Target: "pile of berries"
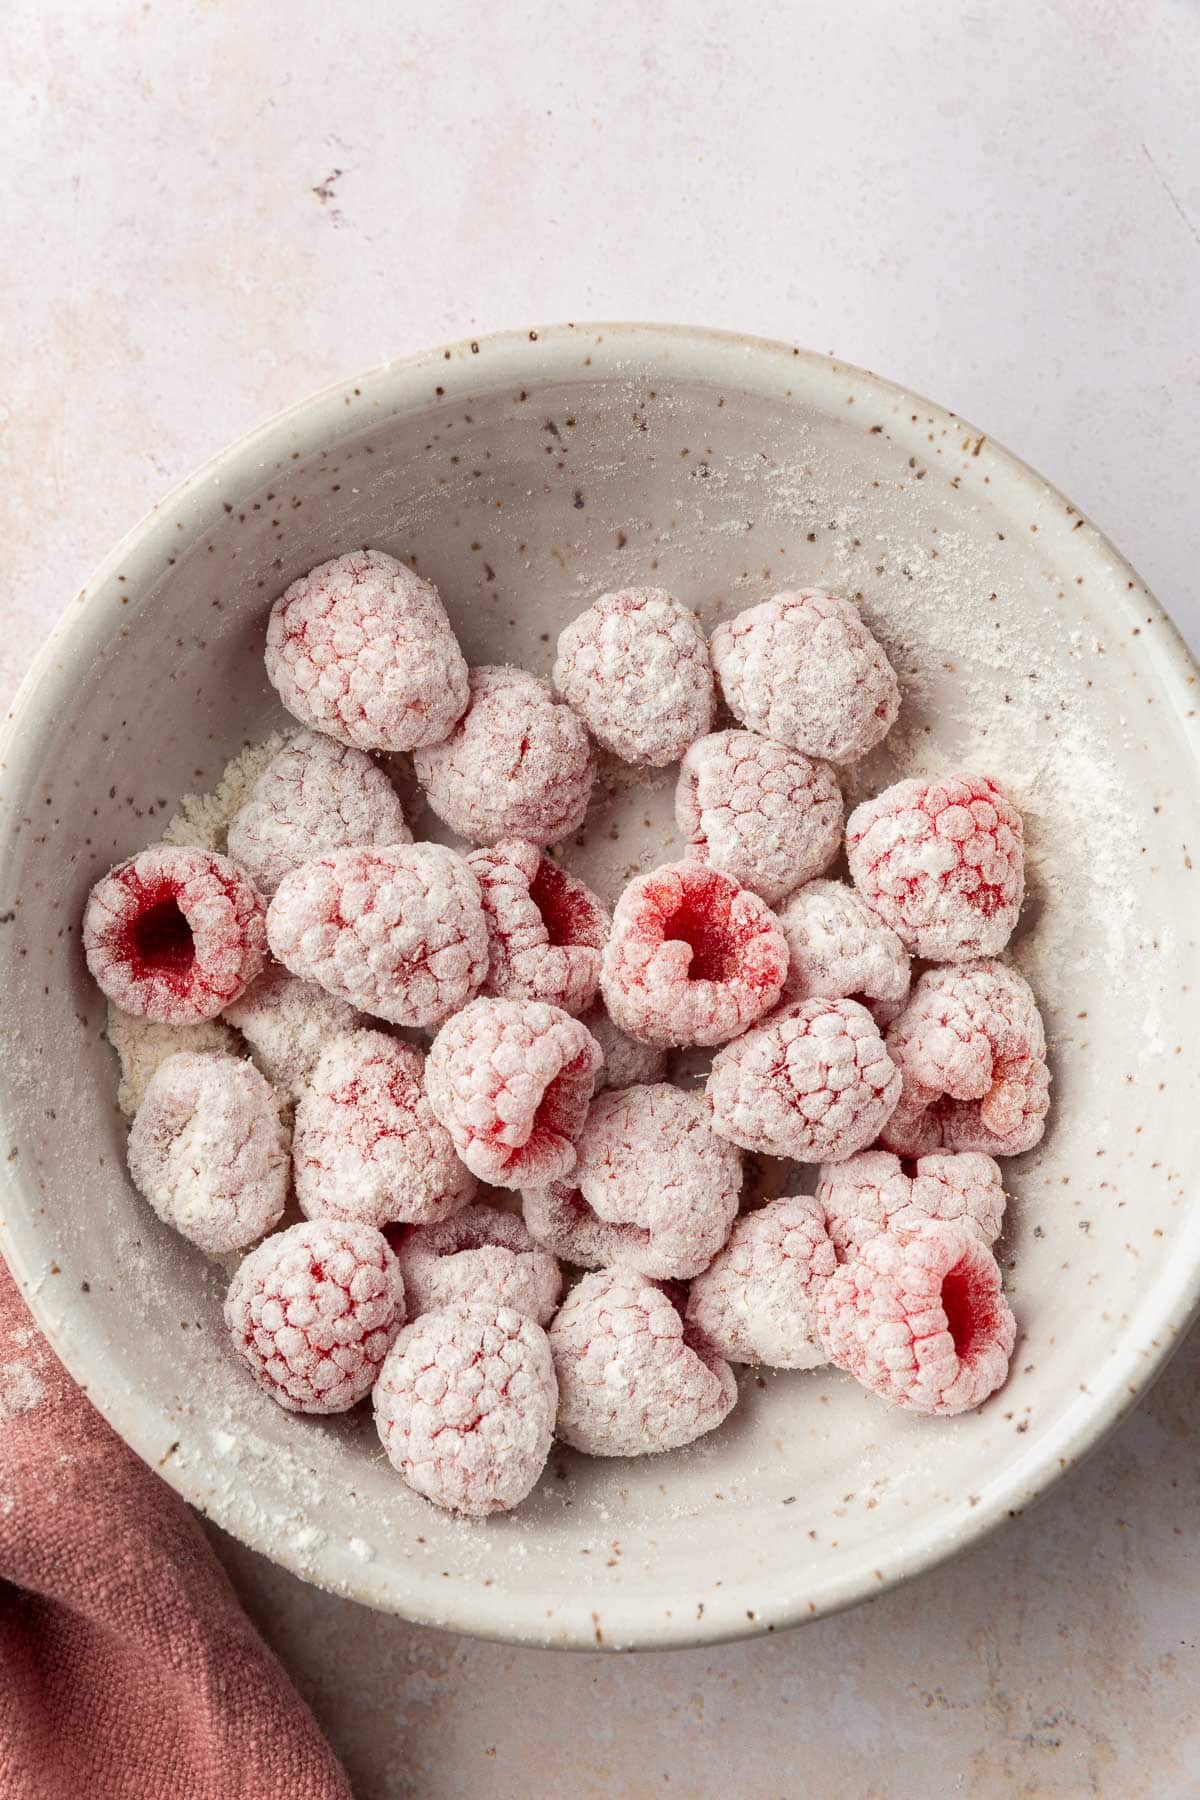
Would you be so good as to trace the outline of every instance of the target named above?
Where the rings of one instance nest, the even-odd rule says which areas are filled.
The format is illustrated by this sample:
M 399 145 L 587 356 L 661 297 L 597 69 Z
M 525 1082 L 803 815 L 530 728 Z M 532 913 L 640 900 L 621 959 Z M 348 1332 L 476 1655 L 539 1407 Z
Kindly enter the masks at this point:
M 82 923 L 86 961 L 112 1006 L 163 1030 L 163 1055 L 132 1121 L 129 1172 L 159 1216 L 209 1254 L 242 1253 L 224 1307 L 232 1345 L 264 1392 L 293 1412 L 338 1413 L 371 1396 L 385 1454 L 416 1493 L 470 1517 L 515 1507 L 538 1482 L 554 1437 L 590 1456 L 659 1454 L 714 1430 L 738 1400 L 732 1363 L 804 1371 L 831 1363 L 897 1406 L 938 1415 L 976 1407 L 1005 1380 L 1016 1329 L 993 1252 L 1007 1202 L 997 1158 L 1033 1147 L 1049 1110 L 1045 1035 L 1034 995 L 1002 956 L 1023 902 L 1022 816 L 987 776 L 901 781 L 844 816 L 840 770 L 882 742 L 901 702 L 893 667 L 854 604 L 812 589 L 784 593 L 721 624 L 709 642 L 695 614 L 661 589 L 606 594 L 563 630 L 550 682 L 515 668 L 467 667 L 436 588 L 384 553 L 366 550 L 323 564 L 276 600 L 267 627 L 266 672 L 299 725 L 228 824 L 224 853 L 155 843 L 96 882 Z M 591 802 L 597 747 L 634 765 L 680 764 L 676 810 L 684 851 L 632 879 L 611 909 L 551 852 L 579 829 Z M 463 847 L 417 842 L 377 752 L 409 751 L 429 806 Z M 742 1208 L 746 1153 L 812 1166 L 814 1186 Z M 703 1087 L 671 1083 L 672 1055 L 715 1050 Z M 720 701 L 740 728 L 713 730 Z

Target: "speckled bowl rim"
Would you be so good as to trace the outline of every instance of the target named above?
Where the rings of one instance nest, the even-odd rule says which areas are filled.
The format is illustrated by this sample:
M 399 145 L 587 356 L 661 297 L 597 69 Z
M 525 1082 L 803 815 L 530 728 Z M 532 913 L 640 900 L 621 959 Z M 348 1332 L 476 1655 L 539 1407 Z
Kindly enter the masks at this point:
M 178 520 L 191 540 L 220 522 L 228 495 L 254 486 L 275 464 L 360 432 L 371 416 L 407 413 L 504 385 L 529 386 L 576 377 L 586 358 L 593 377 L 622 378 L 651 364 L 661 377 L 746 386 L 763 395 L 839 402 L 848 376 L 862 395 L 904 406 L 895 413 L 894 437 L 922 451 L 929 423 L 951 425 L 977 439 L 982 472 L 1015 499 L 1068 501 L 1050 483 L 959 415 L 866 370 L 793 345 L 714 329 L 656 323 L 596 322 L 507 331 L 399 358 L 327 388 L 280 413 L 217 455 L 160 501 L 103 562 L 77 602 L 123 573 L 132 592 L 160 577 L 167 549 L 178 551 Z M 660 1597 L 605 1595 L 604 1644 L 625 1649 L 683 1647 L 750 1637 L 804 1623 L 876 1596 L 972 1547 L 1041 1498 L 1124 1418 L 1161 1372 L 1200 1307 L 1200 1247 L 1175 1258 L 1148 1293 L 1103 1366 L 1104 1385 L 1074 1401 L 1053 1431 L 1020 1456 L 983 1502 L 916 1520 L 889 1549 L 886 1571 L 877 1569 L 869 1546 L 850 1564 L 798 1587 L 781 1568 L 710 1591 L 701 1623 L 687 1607 L 665 1616 Z M 160 1471 L 179 1493 L 240 1540 L 318 1586 L 419 1623 L 505 1642 L 585 1649 L 597 1647 L 594 1599 L 585 1592 L 526 1595 L 464 1587 L 434 1603 L 419 1579 L 381 1559 L 365 1564 L 332 1535 L 317 1552 L 265 1531 L 250 1493 L 206 1485 L 201 1463 Z M 78 1307 L 58 1313 L 40 1282 L 36 1205 L 18 1162 L 0 1168 L 0 1246 L 50 1344 L 110 1424 L 148 1464 L 178 1422 L 107 1381 L 103 1342 Z M 71 707 L 81 674 L 119 629 L 108 609 L 70 605 L 31 667 L 0 730 L 0 756 L 10 793 L 26 793 L 36 781 L 54 723 Z M 1163 629 L 1142 636 L 1142 651 L 1168 695 L 1200 763 L 1200 721 L 1187 715 L 1196 666 L 1177 629 L 1108 539 L 1088 522 L 1075 551 L 1120 577 L 1115 611 L 1132 625 L 1144 621 L 1148 606 Z M 9 1079 L 0 1071 L 0 1127 L 18 1127 Z M 553 1627 L 547 1629 L 546 1600 L 555 1602 Z M 907 414 L 922 415 L 909 432 Z

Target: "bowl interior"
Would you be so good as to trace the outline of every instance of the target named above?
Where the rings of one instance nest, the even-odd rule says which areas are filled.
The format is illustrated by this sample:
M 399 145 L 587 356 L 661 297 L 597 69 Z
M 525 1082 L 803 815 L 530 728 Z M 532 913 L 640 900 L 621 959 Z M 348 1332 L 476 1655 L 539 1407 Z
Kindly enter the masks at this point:
M 1195 1145 L 1196 1032 L 1188 1030 L 1197 965 L 1192 854 L 1200 846 L 1190 665 L 1158 608 L 1103 539 L 1050 489 L 958 419 L 860 372 L 778 347 L 663 329 L 564 329 L 436 352 L 309 403 L 219 459 L 134 532 L 79 601 L 24 694 L 5 762 L 2 924 L 4 1242 L 43 1324 L 98 1403 L 146 1458 L 229 1529 L 314 1579 L 428 1622 L 540 1643 L 675 1643 L 776 1627 L 860 1597 L 950 1551 L 1031 1499 L 1136 1396 L 1191 1313 L 1200 1248 L 1188 1181 Z M 361 544 L 390 550 L 438 582 L 469 658 L 549 669 L 557 630 L 593 595 L 624 583 L 660 583 L 697 608 L 707 625 L 788 585 L 824 585 L 857 598 L 901 673 L 901 722 L 847 797 L 907 774 L 967 765 L 998 776 L 1026 812 L 1031 892 L 1014 952 L 1046 1012 L 1055 1081 L 1051 1128 L 1042 1148 L 1007 1165 L 1011 1210 L 1001 1248 L 1021 1332 L 1009 1385 L 978 1414 L 947 1423 L 904 1418 L 835 1374 L 742 1374 L 740 1406 L 720 1434 L 666 1458 L 604 1463 L 556 1451 L 535 1495 L 515 1516 L 469 1525 L 435 1511 L 406 1490 L 382 1457 L 369 1419 L 297 1421 L 257 1394 L 225 1350 L 221 1274 L 155 1220 L 127 1182 L 103 1009 L 82 965 L 76 925 L 91 881 L 156 835 L 183 793 L 212 786 L 229 754 L 284 722 L 261 668 L 265 615 L 283 586 L 314 563 Z M 673 854 L 672 772 L 646 779 L 609 771 L 603 802 L 565 860 L 611 898 L 632 872 Z

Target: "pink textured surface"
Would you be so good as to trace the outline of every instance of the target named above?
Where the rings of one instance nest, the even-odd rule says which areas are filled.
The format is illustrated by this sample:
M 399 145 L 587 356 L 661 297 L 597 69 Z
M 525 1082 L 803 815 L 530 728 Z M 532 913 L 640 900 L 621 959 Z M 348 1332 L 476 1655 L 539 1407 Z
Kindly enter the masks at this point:
M 812 880 L 798 890 L 777 913 L 789 950 L 789 966 L 784 995 L 791 1000 L 818 997 L 861 999 L 879 1019 L 873 1003 L 896 1009 L 908 996 L 911 975 L 909 955 L 899 937 L 875 914 L 851 887 L 833 880 Z
M 303 1212 L 310 1218 L 354 1219 L 375 1227 L 398 1221 L 423 1224 L 448 1218 L 469 1204 L 477 1187 L 474 1179 L 455 1154 L 449 1135 L 434 1115 L 423 1086 L 424 1058 L 417 1049 L 377 1031 L 359 1030 L 334 1039 L 324 1051 L 296 1108 L 293 1147 L 296 1195 Z
M 410 1486 L 436 1504 L 477 1518 L 513 1508 L 529 1494 L 545 1465 L 551 1443 L 557 1399 L 557 1385 L 546 1335 L 532 1319 L 505 1306 L 457 1305 L 423 1315 L 401 1333 L 386 1360 L 374 1392 L 375 1420 L 388 1457 Z
M 470 670 L 470 703 L 445 742 L 415 753 L 414 769 L 435 814 L 471 844 L 486 845 L 517 836 L 544 847 L 568 836 L 582 824 L 591 793 L 595 769 L 586 728 L 570 709 L 555 699 L 548 684 L 523 670 L 509 667 L 484 666 Z
M 435 587 L 386 553 L 362 549 L 324 563 L 293 583 L 273 606 L 267 626 L 266 669 L 283 702 L 299 721 L 360 749 L 406 750 L 443 740 L 467 703 L 467 667 Z
M 712 733 L 693 743 L 684 757 L 676 793 L 676 822 L 688 845 L 688 855 L 719 868 L 773 906 L 828 867 L 841 849 L 843 801 L 834 769 L 783 744 L 744 730 Z
M 325 1046 L 333 1038 L 363 1021 L 351 1005 L 313 982 L 302 981 L 277 962 L 270 962 L 235 1004 L 225 1010 L 223 1018 L 243 1035 L 260 1070 L 287 1098 L 294 1101 L 300 1097 Z
M 931 1150 L 980 1151 L 993 1156 L 1018 1154 L 1032 1148 L 1042 1137 L 1049 1108 L 1049 1074 L 1044 1026 L 1033 993 L 1021 974 L 1004 963 L 985 961 L 928 970 L 919 980 L 908 1005 L 887 1031 L 887 1045 L 904 1079 L 899 1101 L 881 1134 L 882 1144 L 902 1155 L 919 1156 Z
M 989 1247 L 999 1234 L 1007 1202 L 1000 1169 L 990 1156 L 974 1153 L 924 1155 L 906 1167 L 894 1153 L 871 1149 L 843 1163 L 819 1169 L 816 1196 L 825 1212 L 828 1233 L 840 1256 L 853 1255 L 862 1244 L 886 1230 L 896 1237 L 908 1236 L 932 1219 L 957 1224 L 974 1233 Z
M 92 889 L 83 920 L 83 941 L 88 967 L 103 992 L 124 1011 L 162 1023 L 183 1024 L 211 1018 L 236 999 L 261 968 L 266 952 L 265 905 L 248 879 L 228 858 L 198 849 L 155 844 L 110 871 Z
M 634 1037 L 662 1046 L 715 1045 L 737 1035 L 772 1008 L 782 989 L 787 965 L 787 947 L 777 921 L 762 900 L 720 872 L 693 860 L 663 866 L 633 880 L 618 899 L 600 980 L 605 1005 L 614 1023 Z
M 596 895 L 527 840 L 511 839 L 475 851 L 466 859 L 479 883 L 488 930 L 489 966 L 483 989 L 494 996 L 545 1000 L 575 1014 L 584 1011 L 594 999 L 599 980 L 602 951 L 610 924 L 610 914 Z
M 482 999 L 473 1002 L 445 1024 L 432 1044 L 426 1067 L 427 1090 L 433 1110 L 448 1130 L 459 1156 L 476 1175 L 498 1186 L 512 1188 L 548 1182 L 568 1173 L 576 1159 L 575 1141 L 582 1129 L 601 1056 L 600 1048 L 580 1021 L 543 1002 Z
M 855 809 L 847 823 L 847 852 L 851 875 L 862 897 L 913 953 L 932 960 L 959 962 L 982 955 L 996 955 L 1004 948 L 1016 923 L 1024 893 L 1023 824 L 1020 814 L 989 777 L 962 774 L 934 783 L 904 779 Z
M 555 1257 L 536 1243 L 520 1217 L 481 1202 L 438 1224 L 412 1226 L 389 1232 L 403 1277 L 409 1318 L 456 1304 L 493 1303 L 526 1314 L 544 1327 L 555 1314 L 563 1280 Z
M 817 1299 L 817 1319 L 830 1360 L 889 1402 L 923 1414 L 953 1415 L 978 1406 L 1005 1381 L 1016 1334 L 1016 1321 L 1001 1289 L 1001 1273 L 994 1257 L 973 1232 L 937 1221 L 904 1240 L 885 1232 L 871 1239 L 822 1286 Z
M 483 981 L 487 966 L 487 932 L 476 880 L 463 859 L 443 846 L 424 843 L 374 849 L 347 848 L 315 859 L 284 877 L 267 913 L 271 952 L 296 975 L 316 982 L 362 1011 L 404 1026 L 435 1026 L 462 1005 Z
M 810 1196 L 788 1194 L 737 1220 L 728 1241 L 706 1270 L 691 1282 L 686 1317 L 704 1332 L 716 1349 L 731 1362 L 795 1369 L 816 1368 L 827 1360 L 817 1329 L 816 1296 L 836 1267 L 835 1249 L 825 1229 L 822 1206 Z
M 706 635 L 695 614 L 661 588 L 630 588 L 603 595 L 560 633 L 552 677 L 555 688 L 580 716 L 600 745 L 629 763 L 663 766 L 679 760 L 690 743 L 710 729 L 714 705 L 714 686 Z
M 851 602 L 816 589 L 803 589 L 777 595 L 720 624 L 713 633 L 711 648 L 714 669 L 728 707 L 745 726 L 815 757 L 838 763 L 854 762 L 881 741 L 896 718 L 900 700 L 896 677 L 887 657 Z
M 379 1231 L 358 1222 L 321 1219 L 297 1224 L 269 1238 L 241 1262 L 226 1295 L 224 1315 L 234 1346 L 262 1388 L 286 1410 L 325 1415 L 346 1410 L 368 1394 L 405 1314 L 402 1277 L 393 1254 Z
M 717 1054 L 707 1086 L 716 1131 L 742 1147 L 803 1162 L 842 1161 L 874 1139 L 896 1104 L 902 1081 L 867 1010 L 851 999 L 815 999 L 791 1004 Z

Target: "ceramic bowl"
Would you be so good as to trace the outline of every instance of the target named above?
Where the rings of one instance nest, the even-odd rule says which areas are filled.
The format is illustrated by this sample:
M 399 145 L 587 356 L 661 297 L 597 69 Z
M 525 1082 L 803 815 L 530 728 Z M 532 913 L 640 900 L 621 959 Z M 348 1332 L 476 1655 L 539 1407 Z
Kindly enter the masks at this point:
M 71 605 L 16 702 L 4 743 L 0 919 L 2 1244 L 42 1328 L 79 1381 L 132 1447 L 205 1514 L 307 1579 L 418 1621 L 534 1645 L 679 1645 L 774 1630 L 861 1600 L 965 1548 L 1043 1493 L 1137 1400 L 1187 1325 L 1198 1297 L 1200 1213 L 1195 1202 L 1199 810 L 1195 671 L 1172 626 L 1116 551 L 1061 495 L 972 426 L 870 374 L 787 346 L 694 330 L 624 325 L 560 327 L 464 343 L 397 363 L 303 403 L 216 458 L 137 527 Z M 82 965 L 78 927 L 86 892 L 101 871 L 153 839 L 183 793 L 211 787 L 229 754 L 284 722 L 262 670 L 269 604 L 301 571 L 359 544 L 390 550 L 439 583 L 469 659 L 549 668 L 557 631 L 593 595 L 628 582 L 663 584 L 709 623 L 787 586 L 822 585 L 857 598 L 897 665 L 905 704 L 885 749 L 853 777 L 857 793 L 906 773 L 966 765 L 997 775 L 1025 809 L 1030 893 L 1013 953 L 1041 997 L 1053 1050 L 1054 1110 L 1044 1145 L 1008 1165 L 1009 1219 L 1000 1247 L 1020 1334 L 1008 1386 L 976 1414 L 947 1422 L 904 1417 L 837 1374 L 741 1373 L 741 1402 L 723 1430 L 686 1451 L 634 1461 L 593 1461 L 556 1450 L 535 1494 L 517 1514 L 477 1524 L 439 1513 L 407 1490 L 382 1457 L 368 1413 L 321 1422 L 288 1416 L 255 1391 L 227 1348 L 220 1313 L 224 1274 L 158 1223 L 128 1183 L 102 1004 Z M 675 848 L 670 775 L 617 783 L 569 860 L 607 895 Z

